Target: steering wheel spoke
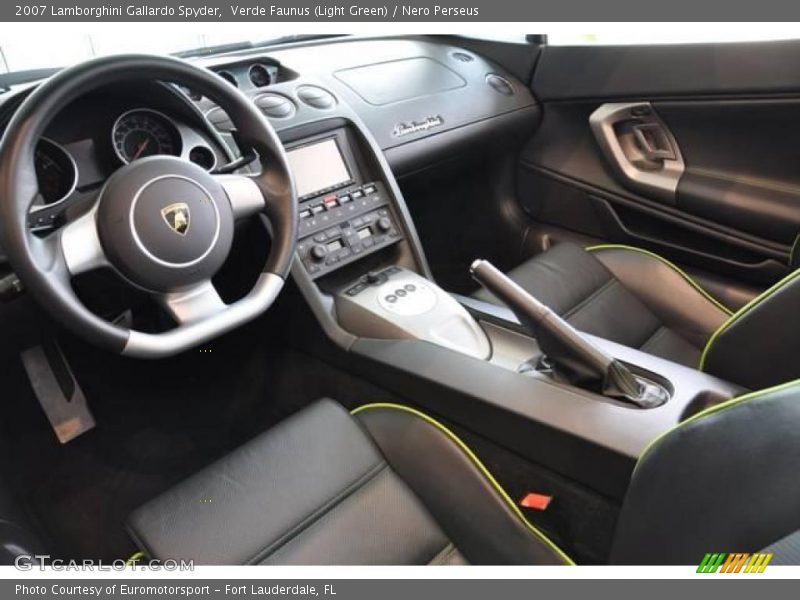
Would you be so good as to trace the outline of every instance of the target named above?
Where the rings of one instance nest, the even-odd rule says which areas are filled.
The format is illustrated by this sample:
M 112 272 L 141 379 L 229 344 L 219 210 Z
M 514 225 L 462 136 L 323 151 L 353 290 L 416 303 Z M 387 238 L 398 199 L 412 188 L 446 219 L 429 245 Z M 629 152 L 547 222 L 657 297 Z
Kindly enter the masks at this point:
M 66 225 L 59 231 L 58 236 L 65 265 L 68 272 L 72 276 L 109 265 L 107 257 L 100 241 L 96 220 L 96 210 L 93 208 L 82 216 Z
M 222 186 L 231 204 L 235 219 L 243 219 L 263 211 L 266 207 L 266 202 L 264 194 L 254 178 L 246 175 L 228 174 L 223 175 L 216 175 L 215 178 Z
M 196 323 L 210 318 L 224 311 L 227 307 L 210 280 L 205 280 L 185 290 L 156 295 L 161 304 L 175 320 L 180 325 Z

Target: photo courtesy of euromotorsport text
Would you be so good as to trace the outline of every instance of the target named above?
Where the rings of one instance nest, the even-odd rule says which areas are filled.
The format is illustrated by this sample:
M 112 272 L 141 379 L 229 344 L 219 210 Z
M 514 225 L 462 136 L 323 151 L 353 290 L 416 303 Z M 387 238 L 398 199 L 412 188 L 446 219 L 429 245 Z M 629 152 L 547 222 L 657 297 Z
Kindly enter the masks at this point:
M 229 0 L 135 2 L 57 0 L 0 6 L 0 597 L 34 600 L 406 599 L 438 596 L 472 600 L 594 596 L 607 591 L 619 600 L 675 600 L 718 585 L 728 600 L 769 598 L 800 576 L 800 76 L 800 7 L 775 0 L 639 3 L 628 0 L 441 1 Z

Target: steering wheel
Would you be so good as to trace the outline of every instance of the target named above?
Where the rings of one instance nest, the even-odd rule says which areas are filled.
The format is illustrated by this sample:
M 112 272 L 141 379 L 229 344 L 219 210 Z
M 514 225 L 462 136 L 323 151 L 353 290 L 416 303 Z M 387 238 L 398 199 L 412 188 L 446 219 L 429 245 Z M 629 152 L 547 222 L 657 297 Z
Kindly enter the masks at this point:
M 267 310 L 280 292 L 290 269 L 296 243 L 297 217 L 296 191 L 283 146 L 266 118 L 245 95 L 213 73 L 175 58 L 145 55 L 121 55 L 91 60 L 61 71 L 38 87 L 20 106 L 5 132 L 0 149 L 0 231 L 4 248 L 14 270 L 34 297 L 55 319 L 86 340 L 126 356 L 154 358 L 176 354 L 241 325 Z M 146 79 L 178 83 L 209 97 L 229 114 L 243 142 L 257 152 L 263 169 L 258 175 L 212 175 L 193 163 L 170 156 L 153 156 L 136 160 L 112 173 L 89 211 L 45 238 L 33 235 L 28 226 L 28 211 L 38 192 L 34 161 L 34 147 L 50 121 L 68 104 L 93 89 L 131 79 Z M 72 290 L 71 279 L 77 275 L 101 267 L 112 267 L 131 285 L 149 292 L 176 321 L 176 327 L 162 333 L 147 333 L 110 324 L 87 309 Z M 222 265 L 231 249 L 235 221 L 263 212 L 271 224 L 272 247 L 255 286 L 244 298 L 226 305 L 210 280 Z

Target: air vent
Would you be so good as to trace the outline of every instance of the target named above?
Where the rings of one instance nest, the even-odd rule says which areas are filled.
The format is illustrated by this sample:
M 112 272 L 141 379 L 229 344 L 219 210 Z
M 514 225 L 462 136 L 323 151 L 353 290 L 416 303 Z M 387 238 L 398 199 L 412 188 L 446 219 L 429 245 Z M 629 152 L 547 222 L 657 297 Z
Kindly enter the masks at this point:
M 496 74 L 488 74 L 486 77 L 486 81 L 496 92 L 509 96 L 514 95 L 515 91 L 513 85 L 505 78 Z
M 254 64 L 249 69 L 248 73 L 251 83 L 256 87 L 264 87 L 270 85 L 272 82 L 272 76 L 269 69 L 264 64 Z
M 222 78 L 235 87 L 238 87 L 238 83 L 237 79 L 233 73 L 226 71 L 219 71 L 217 74 Z
M 472 55 L 460 51 L 456 51 L 451 54 L 452 58 L 460 62 L 467 63 L 475 61 Z
M 321 109 L 328 109 L 333 108 L 336 104 L 336 99 L 330 92 L 323 88 L 317 86 L 303 85 L 296 89 L 297 97 L 305 104 L 314 108 Z
M 278 94 L 268 93 L 256 97 L 254 101 L 259 108 L 266 116 L 274 118 L 289 118 L 296 112 L 295 104 L 288 98 Z

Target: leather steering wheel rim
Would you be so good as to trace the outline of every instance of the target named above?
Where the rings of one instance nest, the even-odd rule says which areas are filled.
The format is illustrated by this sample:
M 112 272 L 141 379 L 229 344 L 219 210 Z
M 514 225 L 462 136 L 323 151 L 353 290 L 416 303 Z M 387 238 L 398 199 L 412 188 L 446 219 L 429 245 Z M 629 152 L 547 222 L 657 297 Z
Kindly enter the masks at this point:
M 0 237 L 12 267 L 36 300 L 59 322 L 88 341 L 117 353 L 152 359 L 178 353 L 240 325 L 264 312 L 273 302 L 289 273 L 296 245 L 297 215 L 296 193 L 286 154 L 274 129 L 248 97 L 210 71 L 176 58 L 147 55 L 120 55 L 94 59 L 63 70 L 43 83 L 23 101 L 8 125 L 0 145 Z M 240 140 L 258 154 L 263 170 L 255 176 L 211 176 L 194 186 L 199 189 L 214 188 L 197 204 L 202 208 L 212 202 L 225 230 L 234 226 L 226 217 L 241 218 L 262 211 L 271 224 L 272 246 L 255 288 L 244 298 L 227 306 L 209 292 L 210 280 L 182 284 L 174 289 L 161 285 L 156 289 L 128 280 L 156 295 L 180 324 L 166 333 L 153 334 L 127 329 L 105 321 L 88 310 L 75 294 L 69 281 L 78 273 L 99 266 L 119 267 L 108 261 L 109 237 L 103 238 L 97 210 L 113 178 L 133 177 L 133 170 L 165 171 L 164 177 L 151 177 L 144 185 L 166 177 L 174 187 L 177 177 L 171 171 L 183 169 L 181 159 L 150 158 L 132 162 L 110 176 L 91 211 L 45 238 L 33 235 L 28 226 L 28 211 L 38 192 L 34 161 L 35 145 L 53 118 L 72 101 L 96 89 L 128 80 L 156 80 L 184 85 L 208 97 L 227 112 L 236 127 Z M 179 176 L 187 181 L 200 175 L 187 166 L 188 173 Z M 226 256 L 229 245 L 215 254 Z

